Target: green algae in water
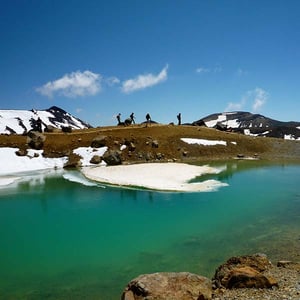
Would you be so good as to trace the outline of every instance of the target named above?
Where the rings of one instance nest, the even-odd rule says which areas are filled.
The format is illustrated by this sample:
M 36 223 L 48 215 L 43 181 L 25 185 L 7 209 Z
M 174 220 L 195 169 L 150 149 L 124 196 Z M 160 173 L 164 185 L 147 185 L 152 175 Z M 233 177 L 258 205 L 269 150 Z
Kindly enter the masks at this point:
M 122 189 L 97 185 L 88 186 L 64 179 L 61 174 L 56 175 L 32 174 L 13 188 L 4 188 L 0 190 L 0 299 L 119 299 L 122 291 L 127 282 L 140 274 L 164 271 L 188 271 L 211 277 L 217 266 L 231 256 L 260 252 L 264 252 L 272 259 L 289 259 L 296 257 L 300 244 L 299 228 L 300 195 L 299 184 L 300 166 L 290 165 L 266 165 L 255 162 L 235 162 L 226 164 L 226 170 L 214 178 L 230 184 L 216 192 L 194 193 L 163 193 L 144 190 Z M 73 176 L 80 178 L 80 174 L 74 173 Z

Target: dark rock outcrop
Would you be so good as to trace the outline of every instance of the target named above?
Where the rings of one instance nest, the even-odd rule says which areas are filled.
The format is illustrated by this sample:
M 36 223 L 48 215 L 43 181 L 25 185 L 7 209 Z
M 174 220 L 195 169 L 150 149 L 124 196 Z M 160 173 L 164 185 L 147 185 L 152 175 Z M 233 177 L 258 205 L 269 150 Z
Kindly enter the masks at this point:
M 120 151 L 113 150 L 109 150 L 105 152 L 102 158 L 106 163 L 108 165 L 118 165 L 122 164 L 122 161 Z
M 95 155 L 90 159 L 90 163 L 95 164 L 100 164 L 102 160 L 102 159 L 99 155 Z
M 157 140 L 153 140 L 152 143 L 152 148 L 158 148 L 159 146 L 159 144 Z
M 28 152 L 27 151 L 26 149 L 20 149 L 18 150 L 14 153 L 18 156 L 26 156 Z
M 136 148 L 136 144 L 135 146 L 134 140 L 125 140 L 124 143 L 128 148 L 129 151 L 134 151 Z
M 212 299 L 212 291 L 211 282 L 208 278 L 187 272 L 175 273 L 171 272 L 169 273 L 157 273 L 141 275 L 129 282 L 122 295 L 121 299 L 124 300 L 172 300 L 208 300 Z
M 81 162 L 80 160 L 81 158 L 78 154 L 72 153 L 68 155 L 68 160 L 65 164 L 64 167 L 65 169 L 69 169 L 81 167 Z
M 46 138 L 42 133 L 35 131 L 31 131 L 28 133 L 27 142 L 28 146 L 33 149 L 37 150 L 41 150 L 43 148 L 44 142 Z
M 72 131 L 72 127 L 70 126 L 62 126 L 61 128 L 62 132 L 67 133 L 71 133 Z
M 89 128 L 93 127 L 89 124 L 73 116 L 64 110 L 56 106 L 53 106 L 46 110 L 47 111 L 49 112 L 54 116 L 49 118 L 50 123 L 56 127 L 57 127 L 58 124 L 70 124 L 68 125 L 75 129 L 85 128 Z
M 51 125 L 46 125 L 48 126 L 45 126 L 44 132 L 48 132 L 51 133 L 56 131 L 57 129 L 57 128 Z
M 101 135 L 96 137 L 92 140 L 91 145 L 91 147 L 96 148 L 98 148 L 103 147 L 107 145 L 107 136 Z

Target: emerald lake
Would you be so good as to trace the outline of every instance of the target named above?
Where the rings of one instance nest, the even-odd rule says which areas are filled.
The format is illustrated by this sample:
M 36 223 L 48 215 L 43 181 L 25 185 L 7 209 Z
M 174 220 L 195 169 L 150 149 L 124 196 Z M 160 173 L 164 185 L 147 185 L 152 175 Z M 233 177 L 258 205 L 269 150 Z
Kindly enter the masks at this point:
M 141 274 L 168 271 L 187 271 L 210 277 L 214 275 L 214 270 L 231 256 L 251 254 L 259 252 L 266 253 L 271 260 L 296 258 L 300 248 L 300 164 L 273 164 L 256 161 L 234 161 L 220 164 L 225 170 L 218 174 L 194 179 L 199 181 L 210 178 L 229 184 L 213 192 L 181 193 L 171 193 L 106 186 L 86 181 L 78 171 L 48 171 L 22 174 L 22 179 L 11 185 L 0 187 L 0 299 L 89 299 L 118 300 L 127 282 Z

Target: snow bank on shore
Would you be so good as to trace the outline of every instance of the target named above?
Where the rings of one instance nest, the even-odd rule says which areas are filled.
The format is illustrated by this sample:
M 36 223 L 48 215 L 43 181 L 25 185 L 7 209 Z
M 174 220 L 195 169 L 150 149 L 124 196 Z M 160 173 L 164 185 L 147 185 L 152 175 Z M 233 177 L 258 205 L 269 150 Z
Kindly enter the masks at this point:
M 201 182 L 197 182 L 189 183 L 189 181 L 198 176 L 206 174 L 215 174 L 220 172 L 219 169 L 206 166 L 197 166 L 180 163 L 146 163 L 142 164 L 128 165 L 104 167 L 86 167 L 82 169 L 83 174 L 89 179 L 103 183 L 132 187 L 138 187 L 166 191 L 183 191 L 187 192 L 204 191 L 212 191 L 226 185 L 228 185 L 216 180 L 208 180 Z
M 11 148 L 5 147 L 0 149 L 1 162 L 0 165 L 0 175 L 5 175 L 17 173 L 30 171 L 41 170 L 50 168 L 54 169 L 58 168 L 62 168 L 67 161 L 67 157 L 57 158 L 46 158 L 42 156 L 43 150 L 31 150 L 33 149 L 28 150 L 28 154 L 25 156 L 17 156 L 16 151 L 20 149 L 16 148 Z
M 146 188 L 155 190 L 174 191 L 210 191 L 215 190 L 222 186 L 227 185 L 216 180 L 208 180 L 201 182 L 197 182 L 189 183 L 190 180 L 198 176 L 220 172 L 220 169 L 213 168 L 208 166 L 197 166 L 179 163 L 148 163 L 132 165 L 124 165 L 108 167 L 102 166 L 92 167 L 90 160 L 92 156 L 97 155 L 102 156 L 107 149 L 106 147 L 100 148 L 96 150 L 90 147 L 84 147 L 73 150 L 74 152 L 82 157 L 81 162 L 84 167 L 82 172 L 86 178 L 103 183 L 115 185 Z M 18 180 L 23 176 L 21 173 L 50 169 L 62 169 L 67 161 L 68 157 L 56 158 L 46 158 L 42 156 L 43 150 L 28 150 L 27 156 L 17 156 L 16 152 L 19 148 L 6 148 L 4 147 L 0 149 L 0 186 L 4 186 L 9 185 Z M 70 175 L 65 175 L 68 180 L 74 181 L 74 178 Z

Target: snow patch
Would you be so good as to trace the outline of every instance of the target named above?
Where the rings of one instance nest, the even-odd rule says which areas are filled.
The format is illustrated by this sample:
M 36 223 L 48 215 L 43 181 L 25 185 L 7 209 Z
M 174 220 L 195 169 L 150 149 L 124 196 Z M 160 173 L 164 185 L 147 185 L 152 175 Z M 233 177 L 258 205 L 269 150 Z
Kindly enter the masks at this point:
M 285 134 L 284 137 L 285 140 L 296 140 L 300 139 L 300 138 L 297 139 L 293 136 L 295 135 L 289 134 Z
M 227 122 L 223 125 L 227 125 L 228 128 L 239 128 L 240 124 L 240 122 L 238 122 L 238 119 L 233 119 L 235 120 L 231 120 L 225 121 Z
M 67 161 L 67 157 L 57 158 L 46 158 L 42 156 L 43 150 L 31 150 L 28 152 L 28 156 L 18 156 L 14 153 L 20 149 L 16 148 L 12 148 L 4 147 L 0 149 L 0 155 L 1 159 L 0 170 L 0 175 L 5 175 L 14 173 L 31 171 L 47 169 L 52 168 L 62 168 Z
M 227 142 L 226 141 L 216 140 L 197 139 L 195 138 L 181 138 L 182 141 L 189 144 L 195 144 L 207 146 L 219 145 L 223 145 L 226 146 L 227 144 Z
M 103 156 L 103 155 L 107 150 L 109 148 L 105 147 L 102 147 L 97 149 L 90 147 L 80 147 L 78 148 L 73 150 L 73 154 L 74 153 L 82 157 L 81 162 L 82 166 L 90 166 L 94 165 L 90 163 L 91 158 L 95 155 Z M 105 161 L 101 162 L 101 165 L 106 165 Z
M 224 121 L 226 121 L 227 117 L 226 114 L 220 114 L 217 119 L 204 122 L 206 123 L 204 124 L 208 127 L 212 127 L 216 126 L 217 123 Z

